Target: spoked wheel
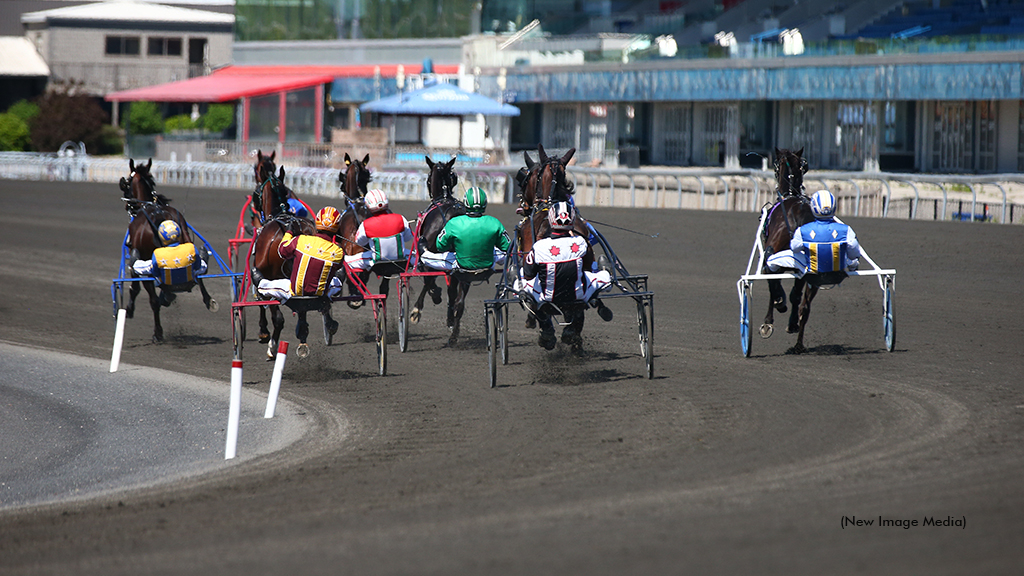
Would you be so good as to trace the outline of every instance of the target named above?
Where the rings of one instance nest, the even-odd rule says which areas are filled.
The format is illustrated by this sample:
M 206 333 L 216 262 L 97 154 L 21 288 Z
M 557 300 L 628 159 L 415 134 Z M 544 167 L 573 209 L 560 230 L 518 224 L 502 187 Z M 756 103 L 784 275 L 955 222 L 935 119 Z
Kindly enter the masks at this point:
M 124 307 L 124 293 L 123 282 L 115 282 L 112 286 L 113 314 L 116 319 L 119 310 Z
M 509 356 L 508 351 L 508 323 L 509 307 L 503 303 L 495 316 L 498 325 L 497 329 L 498 337 L 498 341 L 501 351 L 501 361 L 503 365 L 507 365 Z
M 653 299 L 649 297 L 645 297 L 638 300 L 637 305 L 637 315 L 639 339 L 641 354 L 646 362 L 647 378 L 652 379 L 654 374 L 653 347 Z
M 410 291 L 409 280 L 405 278 L 401 278 L 398 283 L 399 295 L 399 312 L 398 316 L 399 328 L 399 338 L 400 352 L 404 352 L 407 350 L 410 307 Z
M 387 372 L 387 345 L 386 322 L 386 312 L 385 307 L 375 304 L 376 328 L 376 345 L 378 360 L 379 375 L 384 376 Z
M 884 337 L 887 351 L 891 352 L 895 349 L 896 334 L 893 305 L 893 283 L 891 278 L 886 278 L 885 282 L 884 305 L 884 314 L 883 319 Z
M 323 327 L 324 340 L 326 346 L 331 346 L 333 339 L 333 334 L 331 333 L 328 318 L 326 315 L 322 314 L 321 315 Z
M 750 285 L 744 285 L 741 300 L 740 324 L 741 347 L 745 357 L 750 357 L 752 342 L 752 335 L 750 319 L 750 308 L 751 300 Z
M 500 313 L 492 306 L 487 306 L 485 310 L 485 330 L 487 338 L 488 359 L 490 386 L 492 388 L 496 387 L 497 359 L 497 350 L 499 334 L 498 326 Z
M 232 308 L 232 326 L 233 348 L 234 358 L 241 359 L 244 338 L 245 326 L 245 317 L 243 308 Z

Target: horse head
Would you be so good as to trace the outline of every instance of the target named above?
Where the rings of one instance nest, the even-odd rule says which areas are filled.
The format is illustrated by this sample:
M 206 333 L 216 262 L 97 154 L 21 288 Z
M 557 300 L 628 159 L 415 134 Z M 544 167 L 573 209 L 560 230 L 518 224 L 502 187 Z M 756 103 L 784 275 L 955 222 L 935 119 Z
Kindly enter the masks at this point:
M 779 195 L 784 198 L 803 195 L 803 176 L 808 170 L 808 163 L 802 156 L 803 148 L 796 151 L 775 148 L 775 173 Z
M 432 202 L 452 198 L 456 186 L 458 181 L 458 177 L 453 168 L 456 158 L 453 157 L 449 162 L 433 162 L 428 155 L 424 157 L 429 168 L 429 173 L 427 179 L 427 188 Z
M 346 168 L 339 173 L 339 180 L 341 184 L 341 192 L 350 201 L 355 201 L 360 200 L 364 197 L 368 190 L 368 185 L 371 179 L 371 173 L 367 167 L 370 157 L 367 153 L 362 160 L 356 159 L 352 159 L 347 152 L 344 159 Z
M 561 157 L 549 157 L 544 150 L 542 145 L 538 145 L 540 161 L 535 177 L 530 181 L 534 187 L 533 201 L 537 204 L 563 201 L 567 201 L 574 192 L 574 184 L 567 179 L 566 168 L 576 150 L 572 147 Z
M 254 166 L 255 178 L 257 186 L 273 176 L 276 171 L 275 161 L 276 151 L 272 152 L 269 156 L 263 156 L 261 150 L 257 150 L 257 160 Z
M 128 178 L 121 178 L 119 184 L 123 197 L 126 201 L 126 209 L 134 215 L 138 209 L 138 203 L 145 202 L 154 202 L 164 206 L 170 204 L 170 199 L 163 195 L 156 192 L 155 181 L 151 173 L 152 158 L 145 164 L 135 164 L 134 159 L 129 159 L 130 174 Z

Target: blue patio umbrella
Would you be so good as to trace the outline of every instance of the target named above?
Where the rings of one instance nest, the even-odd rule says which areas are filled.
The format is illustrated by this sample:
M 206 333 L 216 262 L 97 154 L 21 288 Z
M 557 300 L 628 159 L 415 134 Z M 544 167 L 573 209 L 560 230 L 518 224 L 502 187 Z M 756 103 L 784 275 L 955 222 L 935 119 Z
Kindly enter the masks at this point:
M 362 104 L 359 108 L 361 112 L 375 112 L 381 114 L 437 116 L 461 116 L 478 114 L 504 116 L 520 116 L 520 110 L 513 105 L 500 103 L 492 99 L 479 94 L 467 92 L 452 84 L 440 83 L 417 90 L 398 94 Z

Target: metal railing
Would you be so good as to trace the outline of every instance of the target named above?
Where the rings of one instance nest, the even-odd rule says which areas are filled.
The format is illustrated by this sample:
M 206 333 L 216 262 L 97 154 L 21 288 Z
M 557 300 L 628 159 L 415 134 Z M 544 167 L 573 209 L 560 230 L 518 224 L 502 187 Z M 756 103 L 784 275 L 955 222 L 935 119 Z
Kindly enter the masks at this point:
M 839 198 L 838 215 L 923 220 L 962 220 L 1019 223 L 1024 219 L 1024 203 L 1015 203 L 1010 197 L 1024 199 L 1024 174 L 975 176 L 811 171 L 804 176 L 806 190 L 828 189 Z M 588 168 L 573 166 L 567 171 L 575 186 L 575 202 L 581 206 L 689 209 L 755 212 L 776 199 L 774 175 L 771 171 L 680 168 Z M 0 152 L 0 178 L 59 181 L 117 182 L 129 173 L 126 158 Z M 254 184 L 252 163 L 153 161 L 152 172 L 157 184 L 250 190 Z M 461 190 L 476 186 L 486 190 L 492 203 L 512 203 L 518 199 L 514 177 L 520 166 L 457 166 Z M 372 171 L 371 187 L 384 189 L 395 200 L 428 200 L 425 164 L 421 169 L 405 165 L 385 165 Z M 339 168 L 298 166 L 286 170 L 286 184 L 298 194 L 334 199 L 339 197 Z

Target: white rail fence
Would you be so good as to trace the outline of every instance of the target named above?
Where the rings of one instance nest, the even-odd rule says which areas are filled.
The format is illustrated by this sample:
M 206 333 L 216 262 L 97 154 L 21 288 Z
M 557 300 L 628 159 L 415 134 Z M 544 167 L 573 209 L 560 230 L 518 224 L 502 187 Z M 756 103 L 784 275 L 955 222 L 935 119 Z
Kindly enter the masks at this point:
M 926 220 L 971 220 L 1019 224 L 1024 218 L 1024 203 L 1014 203 L 1011 198 L 1024 199 L 1024 174 L 974 176 L 812 171 L 805 176 L 806 190 L 828 189 L 839 198 L 839 215 Z M 776 197 L 772 171 L 677 168 L 608 169 L 572 166 L 568 172 L 576 188 L 575 198 L 577 205 L 757 212 Z M 0 178 L 57 181 L 117 182 L 128 175 L 128 159 L 122 158 L 0 152 Z M 216 162 L 153 162 L 152 172 L 157 184 L 249 190 L 254 186 L 253 165 Z M 492 203 L 515 202 L 517 190 L 514 178 L 519 166 L 458 166 L 460 190 L 477 185 L 487 191 Z M 426 166 L 417 171 L 405 166 L 386 166 L 373 170 L 371 185 L 385 190 L 392 198 L 404 200 L 427 200 Z M 335 198 L 340 194 L 338 169 L 286 166 L 286 184 L 298 194 Z

